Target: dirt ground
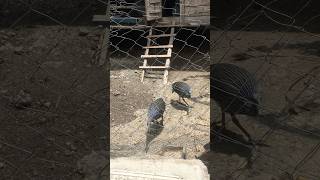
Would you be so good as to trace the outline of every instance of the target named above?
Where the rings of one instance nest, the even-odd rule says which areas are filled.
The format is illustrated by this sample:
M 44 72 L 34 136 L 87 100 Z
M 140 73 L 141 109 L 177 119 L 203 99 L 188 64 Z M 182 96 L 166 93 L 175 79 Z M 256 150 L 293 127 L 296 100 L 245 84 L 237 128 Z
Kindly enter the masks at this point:
M 244 116 L 239 116 L 240 121 L 255 140 L 264 140 L 253 150 L 246 143 L 246 138 L 233 123 L 229 123 L 231 118 L 227 115 L 227 131 L 221 133 L 230 139 L 229 140 L 217 139 L 213 151 L 204 154 L 200 157 L 208 165 L 211 176 L 217 179 L 237 179 L 256 180 L 264 179 L 268 180 L 301 179 L 315 180 L 320 178 L 319 165 L 320 155 L 319 148 L 320 136 L 319 132 L 320 125 L 319 121 L 320 113 L 320 69 L 316 69 L 300 81 L 296 81 L 314 68 L 320 65 L 319 37 L 311 36 L 305 33 L 265 32 L 228 32 L 224 34 L 219 31 L 212 31 L 211 40 L 215 41 L 214 56 L 214 62 L 227 62 L 236 64 L 256 74 L 262 95 L 261 104 L 261 116 L 257 118 L 251 118 Z M 295 107 L 288 117 L 276 115 L 287 105 L 285 94 L 293 83 L 297 82 L 287 94 L 291 100 L 302 91 L 302 95 L 297 97 L 296 102 L 301 108 Z M 220 109 L 214 104 L 212 111 L 214 120 L 220 120 Z M 310 85 L 304 91 L 303 89 L 306 85 Z
M 140 82 L 141 70 L 129 69 L 111 70 L 110 102 L 111 106 L 111 158 L 122 156 L 161 156 L 181 158 L 182 147 L 186 147 L 187 157 L 193 158 L 206 150 L 202 147 L 209 142 L 209 79 L 209 72 L 203 71 L 179 71 L 177 70 L 169 71 L 169 82 L 164 86 L 162 79 L 157 79 L 145 78 L 144 83 Z M 145 144 L 147 140 L 146 131 L 147 110 L 151 102 L 159 97 L 163 98 L 166 104 L 166 110 L 164 116 L 164 127 L 160 133 L 155 137 L 148 136 L 150 139 L 148 154 L 145 154 Z M 192 106 L 188 115 L 187 109 L 177 103 L 178 95 L 172 93 L 171 84 L 176 81 L 183 81 L 189 84 L 192 89 L 192 98 L 186 101 Z M 115 59 L 113 63 L 124 63 L 124 61 Z M 128 63 L 136 60 L 127 58 Z M 162 78 L 161 71 L 158 77 Z M 121 65 L 129 67 L 125 63 Z M 202 61 L 209 61 L 207 59 Z
M 0 125 L 0 179 L 81 179 L 87 175 L 88 169 L 101 169 L 107 161 L 97 155 L 106 148 L 106 137 L 100 133 L 105 130 L 101 124 L 106 119 L 106 97 L 107 81 L 105 68 L 97 66 L 94 61 L 100 32 L 92 27 L 68 27 L 64 28 L 60 26 L 22 26 L 11 29 L 0 29 L 0 36 Z M 88 168 L 85 163 L 90 162 L 90 157 L 98 159 L 93 167 Z M 27 107 L 18 109 L 23 105 Z

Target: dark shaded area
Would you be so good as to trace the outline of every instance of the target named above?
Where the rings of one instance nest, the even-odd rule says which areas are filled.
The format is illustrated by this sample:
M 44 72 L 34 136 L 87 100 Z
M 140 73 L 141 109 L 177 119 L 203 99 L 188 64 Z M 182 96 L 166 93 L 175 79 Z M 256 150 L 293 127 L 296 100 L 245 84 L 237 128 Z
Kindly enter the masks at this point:
M 215 136 L 213 143 L 213 149 L 210 151 L 227 154 L 231 155 L 232 154 L 236 154 L 240 156 L 241 157 L 249 158 L 251 155 L 251 150 L 252 148 L 243 135 L 239 134 L 238 134 L 227 129 L 222 129 L 218 126 L 214 126 L 213 132 Z
M 204 55 L 209 53 L 210 46 L 209 37 L 209 30 L 205 27 L 196 27 L 194 28 L 176 28 L 175 31 L 177 34 L 174 41 L 174 45 L 173 52 L 170 65 L 171 70 L 185 70 L 192 71 L 190 70 L 198 71 L 209 70 L 209 58 Z M 146 46 L 148 40 L 145 38 L 149 33 L 147 29 L 142 29 L 136 30 L 129 29 L 125 30 L 121 30 L 113 31 L 110 38 L 111 47 L 110 48 L 110 58 L 135 58 L 130 61 L 135 61 L 134 65 L 129 67 L 132 69 L 138 69 L 138 67 L 142 65 L 143 61 L 140 57 L 144 53 L 144 49 L 142 47 Z M 158 38 L 154 40 L 154 44 L 164 45 L 168 43 L 168 38 Z M 159 58 L 154 60 L 150 59 L 150 64 L 159 65 L 164 65 L 165 61 L 163 59 L 165 58 Z M 169 33 L 170 28 L 157 28 L 158 32 L 154 33 L 157 34 Z M 165 54 L 167 53 L 165 49 L 158 50 L 151 50 L 149 54 Z M 113 67 L 113 70 L 117 69 L 121 69 L 126 68 L 122 66 Z
M 35 0 L 30 1 L 28 0 L 0 0 L 0 27 L 5 27 L 13 25 L 19 19 L 18 25 L 33 25 L 37 24 L 48 25 L 57 25 L 57 22 L 48 18 L 50 17 L 64 24 L 71 25 L 88 25 L 92 24 L 92 16 L 95 14 L 105 14 L 106 8 L 106 1 L 86 0 L 49 0 L 51 1 Z
M 108 69 L 96 65 L 94 56 L 100 32 L 86 27 L 88 32 L 83 35 L 79 27 L 44 26 L 26 27 L 20 26 L 14 29 L 5 29 L 0 32 L 0 49 L 1 54 L 0 73 L 0 122 L 1 126 L 0 137 L 0 150 L 2 167 L 0 171 L 0 179 L 81 179 L 84 175 L 82 170 L 77 168 L 77 162 L 93 151 L 104 151 L 103 155 L 108 159 L 107 153 L 109 146 L 108 128 L 109 124 L 109 109 L 108 96 L 109 88 Z M 15 105 L 20 100 L 25 107 L 20 110 L 13 106 L 12 99 Z M 19 93 L 22 89 L 24 93 Z
M 162 16 L 164 17 L 179 16 L 180 14 L 180 5 L 179 0 L 162 0 L 162 7 L 163 5 Z
M 285 49 L 295 49 L 299 51 L 302 51 L 303 54 L 309 55 L 320 56 L 320 48 L 319 50 L 320 45 L 320 41 L 312 41 L 314 42 L 309 42 L 293 44 L 282 44 L 276 45 L 269 49 L 274 50 Z
M 299 26 L 303 26 L 307 31 L 316 32 L 320 32 L 320 19 L 319 12 L 320 2 L 315 0 L 276 0 L 278 1 L 260 0 L 255 2 L 250 0 L 236 1 L 228 0 L 223 1 L 216 1 L 213 3 L 211 3 L 211 13 L 213 16 L 211 19 L 211 25 L 212 25 L 218 28 L 234 30 L 238 30 L 243 28 L 246 30 L 259 31 L 263 30 L 272 31 L 276 29 L 283 30 L 287 28 L 269 19 L 271 18 L 281 23 L 286 24 L 290 24 L 292 21 L 291 17 L 292 17 L 296 14 L 298 10 L 305 6 L 305 10 L 299 13 L 295 18 L 295 23 L 292 25 Z M 254 19 L 258 14 L 259 16 L 256 20 L 247 27 L 246 27 L 250 21 Z M 297 31 L 293 28 L 289 28 L 289 31 Z M 245 13 L 241 13 L 245 11 Z
M 177 110 L 186 111 L 188 114 L 188 112 L 190 108 L 191 107 L 186 106 L 188 105 L 183 104 L 177 100 L 171 100 L 170 105 L 171 103 L 171 106 Z

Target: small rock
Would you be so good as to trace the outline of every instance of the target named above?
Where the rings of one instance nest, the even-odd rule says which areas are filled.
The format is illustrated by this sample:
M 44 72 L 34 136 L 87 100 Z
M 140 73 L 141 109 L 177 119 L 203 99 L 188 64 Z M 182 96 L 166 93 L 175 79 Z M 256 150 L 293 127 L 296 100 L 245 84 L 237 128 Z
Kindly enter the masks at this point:
M 114 91 L 112 94 L 115 96 L 117 96 L 121 94 L 119 91 Z
M 9 91 L 7 89 L 3 89 L 1 90 L 0 91 L 1 94 L 5 94 Z
M 78 35 L 81 36 L 85 36 L 89 34 L 89 30 L 86 28 L 80 28 L 79 31 Z
M 198 144 L 197 146 L 196 144 L 196 151 L 199 152 L 204 149 L 203 148 L 202 146 Z
M 68 150 L 67 149 L 64 153 L 65 156 L 70 156 L 74 153 L 72 151 Z
M 44 117 L 40 117 L 39 120 L 41 123 L 44 123 L 48 120 Z
M 34 169 L 32 173 L 34 176 L 38 176 L 39 175 L 38 171 Z
M 47 138 L 48 141 L 55 141 L 55 138 L 49 138 L 51 137 Z
M 3 169 L 5 167 L 5 163 L 1 162 L 0 163 L 0 169 Z
M 77 150 L 76 146 L 72 143 L 70 142 L 65 143 L 69 146 L 70 150 L 74 151 Z
M 12 37 L 16 36 L 16 33 L 12 32 L 7 32 L 7 35 Z
M 12 102 L 16 108 L 23 109 L 23 108 L 31 106 L 32 102 L 32 98 L 31 95 L 23 90 L 21 90 L 16 97 L 13 98 Z
M 18 47 L 14 47 L 13 49 L 15 54 L 19 54 L 19 55 L 23 53 L 23 47 L 19 46 Z
M 50 108 L 51 104 L 51 102 L 45 102 L 44 104 L 43 102 L 43 106 L 47 108 Z

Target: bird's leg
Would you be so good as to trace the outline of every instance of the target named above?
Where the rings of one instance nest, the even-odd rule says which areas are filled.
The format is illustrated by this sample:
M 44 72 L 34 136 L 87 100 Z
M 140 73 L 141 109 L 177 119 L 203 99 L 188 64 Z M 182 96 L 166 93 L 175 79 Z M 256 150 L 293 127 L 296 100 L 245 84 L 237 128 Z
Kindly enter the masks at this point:
M 249 142 L 252 142 L 251 136 L 250 135 L 242 126 L 239 122 L 237 118 L 236 118 L 234 114 L 231 114 L 233 123 L 237 125 L 237 126 L 248 138 Z
M 221 108 L 221 112 L 222 116 L 221 114 L 222 118 L 221 122 L 222 124 L 221 125 L 222 129 L 225 129 L 225 113 Z
M 189 106 L 187 102 L 186 102 L 184 98 L 181 99 L 188 105 L 186 106 Z
M 164 119 L 162 114 L 161 119 L 160 123 L 162 127 L 163 125 L 164 127 L 163 123 Z
M 181 97 L 179 95 L 179 103 L 181 103 Z

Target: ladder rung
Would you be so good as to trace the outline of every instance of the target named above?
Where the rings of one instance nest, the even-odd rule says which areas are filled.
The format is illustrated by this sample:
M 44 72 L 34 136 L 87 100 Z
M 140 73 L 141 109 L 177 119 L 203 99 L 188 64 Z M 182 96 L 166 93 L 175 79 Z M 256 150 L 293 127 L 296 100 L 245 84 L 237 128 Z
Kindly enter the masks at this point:
M 159 0 L 149 0 L 149 3 L 152 4 L 157 3 L 161 3 L 163 1 Z
M 160 45 L 156 46 L 146 46 L 142 48 L 144 49 L 154 48 L 152 49 L 160 48 L 173 48 L 173 45 Z
M 166 55 L 141 55 L 141 58 L 169 58 L 172 56 L 170 55 L 164 54 Z
M 159 34 L 157 35 L 148 35 L 147 38 L 160 37 L 168 37 L 177 35 L 175 34 Z
M 159 10 L 152 10 L 154 11 L 149 11 L 150 14 L 161 13 L 163 11 Z
M 139 68 L 144 69 L 167 69 L 170 67 L 164 66 L 139 66 Z

